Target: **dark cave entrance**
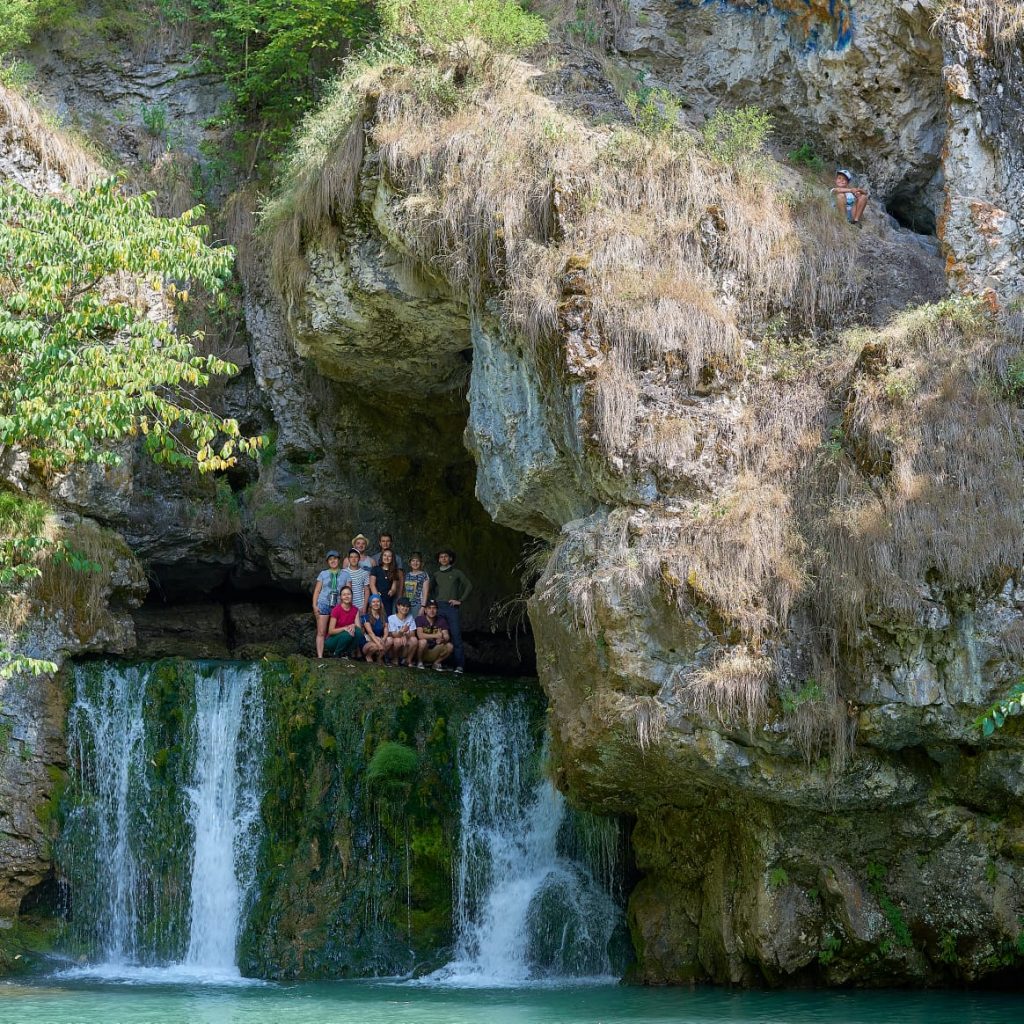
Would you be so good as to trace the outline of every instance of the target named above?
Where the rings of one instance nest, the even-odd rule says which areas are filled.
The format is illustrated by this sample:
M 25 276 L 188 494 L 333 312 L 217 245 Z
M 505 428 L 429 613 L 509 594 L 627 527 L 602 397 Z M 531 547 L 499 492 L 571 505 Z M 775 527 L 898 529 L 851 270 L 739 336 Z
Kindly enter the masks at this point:
M 885 204 L 886 211 L 904 228 L 923 235 L 935 236 L 937 228 L 936 213 L 925 203 L 921 190 L 902 185 L 888 199 Z

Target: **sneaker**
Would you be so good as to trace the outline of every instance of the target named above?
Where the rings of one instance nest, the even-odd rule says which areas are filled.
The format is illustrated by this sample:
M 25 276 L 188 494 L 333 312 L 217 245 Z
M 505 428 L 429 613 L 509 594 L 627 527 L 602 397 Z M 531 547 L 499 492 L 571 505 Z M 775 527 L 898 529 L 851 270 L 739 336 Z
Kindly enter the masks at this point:
M 435 662 L 433 667 L 435 671 L 443 672 L 444 669 L 440 662 Z
M 463 674 L 464 670 L 461 666 L 454 668 L 454 673 L 457 674 Z
M 423 662 L 419 662 L 416 664 L 416 668 L 421 670 L 425 668 L 425 664 Z

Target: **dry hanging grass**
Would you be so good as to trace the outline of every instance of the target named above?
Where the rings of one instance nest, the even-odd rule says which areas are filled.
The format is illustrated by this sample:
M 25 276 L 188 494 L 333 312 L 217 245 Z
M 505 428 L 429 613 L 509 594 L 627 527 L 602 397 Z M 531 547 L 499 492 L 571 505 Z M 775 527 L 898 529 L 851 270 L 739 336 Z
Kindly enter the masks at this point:
M 784 627 L 793 605 L 806 585 L 803 544 L 796 527 L 790 495 L 778 487 L 760 481 L 747 473 L 738 478 L 733 489 L 711 505 L 695 507 L 691 516 L 682 521 L 674 537 L 662 545 L 656 556 L 661 575 L 675 585 L 679 602 L 685 606 L 695 601 L 708 603 L 745 640 L 757 646 L 767 633 Z
M 86 641 L 92 638 L 108 616 L 106 599 L 110 586 L 110 576 L 122 546 L 126 555 L 129 551 L 119 536 L 103 529 L 91 522 L 84 520 L 66 527 L 48 524 L 47 537 L 57 550 L 48 552 L 40 564 L 40 574 L 32 586 L 32 597 L 51 615 L 62 610 L 67 617 L 66 626 L 74 631 L 80 640 Z
M 105 172 L 99 160 L 85 148 L 84 143 L 66 131 L 49 122 L 24 98 L 6 86 L 0 85 L 0 138 L 5 137 L 8 144 L 20 145 L 33 154 L 44 172 L 53 172 L 65 183 L 73 187 L 81 187 L 104 176 Z
M 1008 338 L 972 300 L 952 300 L 906 312 L 864 346 L 865 335 L 854 336 L 861 353 L 851 375 L 841 434 L 842 453 L 819 470 L 818 489 L 803 517 L 818 551 L 818 607 L 834 625 L 840 638 L 851 639 L 872 610 L 912 620 L 920 607 L 923 589 L 933 580 L 950 589 L 977 591 L 998 586 L 1024 562 L 1024 463 L 1019 409 L 1000 393 L 999 369 L 1020 358 L 1020 344 Z
M 752 732 L 765 718 L 768 707 L 770 682 L 774 673 L 770 659 L 741 648 L 724 651 L 713 664 L 692 674 L 675 688 L 676 697 L 684 707 L 705 719 L 715 715 L 723 724 L 732 725 L 742 722 Z
M 537 362 L 563 363 L 558 339 L 579 330 L 592 348 L 585 373 L 593 373 L 605 358 L 601 385 L 592 389 L 601 436 L 609 452 L 620 448 L 636 427 L 626 419 L 633 403 L 626 372 L 636 376 L 653 367 L 680 366 L 692 388 L 706 373 L 737 377 L 742 369 L 739 316 L 760 315 L 766 310 L 785 305 L 814 322 L 826 322 L 848 304 L 858 287 L 853 234 L 842 230 L 825 202 L 764 202 L 765 191 L 776 184 L 716 163 L 688 135 L 648 138 L 631 129 L 591 126 L 565 113 L 537 88 L 542 76 L 533 65 L 477 47 L 463 47 L 425 63 L 403 51 L 396 60 L 382 54 L 372 67 L 365 63 L 339 81 L 325 106 L 307 123 L 281 191 L 265 212 L 274 282 L 289 302 L 299 298 L 306 281 L 305 253 L 316 239 L 348 218 L 371 215 L 392 244 L 446 280 L 455 293 L 474 303 L 495 295 L 506 325 L 531 346 Z M 562 268 L 576 267 L 569 318 Z M 357 212 L 360 169 L 366 172 L 364 206 Z

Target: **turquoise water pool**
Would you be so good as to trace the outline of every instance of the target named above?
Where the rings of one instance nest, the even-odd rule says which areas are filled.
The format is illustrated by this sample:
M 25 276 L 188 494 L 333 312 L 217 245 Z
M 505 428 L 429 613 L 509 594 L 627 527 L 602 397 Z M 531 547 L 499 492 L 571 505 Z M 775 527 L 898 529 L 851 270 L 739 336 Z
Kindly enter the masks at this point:
M 581 987 L 486 990 L 447 989 L 413 984 L 369 982 L 281 985 L 114 984 L 64 979 L 42 979 L 28 983 L 0 983 L 0 1024 L 627 1024 L 674 1022 L 681 1024 L 897 1024 L 1015 1024 L 1024 1018 L 1024 996 L 938 992 L 777 993 L 710 990 L 654 990 L 610 985 Z

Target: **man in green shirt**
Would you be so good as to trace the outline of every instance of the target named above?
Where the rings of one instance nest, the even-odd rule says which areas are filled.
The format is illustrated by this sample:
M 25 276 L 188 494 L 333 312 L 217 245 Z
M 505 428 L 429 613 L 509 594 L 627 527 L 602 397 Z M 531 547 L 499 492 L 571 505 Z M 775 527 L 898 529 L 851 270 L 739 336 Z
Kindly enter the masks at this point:
M 464 654 L 461 631 L 460 612 L 461 606 L 472 590 L 472 584 L 461 570 L 454 568 L 456 557 L 452 550 L 446 549 L 437 553 L 438 570 L 434 577 L 433 585 L 431 589 L 431 597 L 437 600 L 440 615 L 447 619 L 449 626 L 450 639 L 454 647 L 455 673 L 460 674 L 464 671 Z

